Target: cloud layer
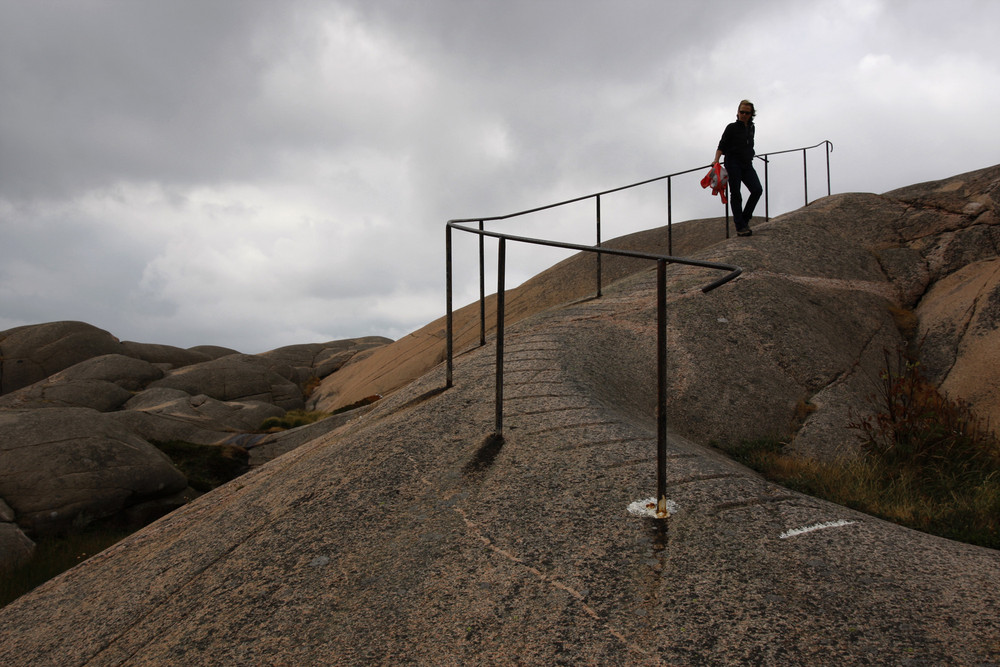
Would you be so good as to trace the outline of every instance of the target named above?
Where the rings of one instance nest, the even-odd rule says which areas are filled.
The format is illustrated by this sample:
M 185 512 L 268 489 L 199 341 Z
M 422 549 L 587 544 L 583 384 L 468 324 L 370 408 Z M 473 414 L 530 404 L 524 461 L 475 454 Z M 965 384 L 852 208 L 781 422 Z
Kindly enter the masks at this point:
M 782 1 L 716 4 L 716 11 L 688 2 L 382 0 L 131 3 L 111 0 L 76 2 L 0 0 L 0 329 L 67 318 L 88 321 L 126 339 L 180 345 L 217 344 L 255 353 L 283 345 L 373 334 L 399 337 L 443 314 L 443 223 L 450 218 L 506 213 L 706 164 L 741 97 L 757 102 L 758 151 L 781 150 L 832 140 L 833 191 L 883 191 L 996 163 L 996 143 L 983 136 L 1000 101 L 1000 69 L 991 45 L 1000 7 L 994 2 Z M 605 238 L 665 223 L 662 186 L 607 204 Z M 577 242 L 592 242 L 588 209 L 510 228 L 531 234 L 543 229 Z M 772 212 L 801 205 L 800 159 L 772 171 Z M 695 181 L 675 189 L 674 220 L 718 214 Z M 510 272 L 515 283 L 560 258 L 549 252 L 519 250 Z M 470 300 L 473 287 L 461 285 L 459 299 Z

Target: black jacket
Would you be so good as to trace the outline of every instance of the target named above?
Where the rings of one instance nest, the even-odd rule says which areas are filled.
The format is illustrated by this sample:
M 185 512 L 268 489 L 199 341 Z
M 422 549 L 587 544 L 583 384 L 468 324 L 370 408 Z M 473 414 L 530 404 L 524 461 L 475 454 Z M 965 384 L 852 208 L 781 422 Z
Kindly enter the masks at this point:
M 731 161 L 746 165 L 750 164 L 754 156 L 754 141 L 755 127 L 752 122 L 745 124 L 740 121 L 736 121 L 726 126 L 717 149 L 725 155 L 725 161 Z

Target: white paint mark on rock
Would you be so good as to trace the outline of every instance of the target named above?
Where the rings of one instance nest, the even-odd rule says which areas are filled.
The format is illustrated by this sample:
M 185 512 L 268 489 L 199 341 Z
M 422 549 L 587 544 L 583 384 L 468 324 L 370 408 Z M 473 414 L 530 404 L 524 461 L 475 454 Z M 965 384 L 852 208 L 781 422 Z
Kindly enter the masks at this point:
M 628 506 L 628 512 L 635 516 L 641 516 L 653 518 L 658 518 L 656 513 L 657 507 L 657 501 L 655 497 L 651 497 L 646 499 L 632 502 Z M 666 510 L 671 515 L 675 514 L 677 510 L 677 506 L 675 502 L 668 499 L 666 502 Z
M 854 521 L 844 520 L 840 520 L 832 521 L 815 524 L 789 530 L 779 535 L 779 539 L 785 539 L 806 533 L 812 532 L 818 530 L 841 527 L 857 523 Z

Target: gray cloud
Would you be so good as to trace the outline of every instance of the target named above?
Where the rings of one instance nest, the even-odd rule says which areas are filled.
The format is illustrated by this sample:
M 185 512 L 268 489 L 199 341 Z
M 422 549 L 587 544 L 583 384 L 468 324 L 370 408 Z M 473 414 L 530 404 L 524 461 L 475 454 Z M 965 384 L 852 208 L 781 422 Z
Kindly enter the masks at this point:
M 448 218 L 506 213 L 707 163 L 740 98 L 758 103 L 758 148 L 776 150 L 833 140 L 833 190 L 879 191 L 990 165 L 997 151 L 983 135 L 1000 98 L 1000 71 L 991 45 L 1000 7 L 993 2 L 789 1 L 702 4 L 683 2 L 399 0 L 168 2 L 0 0 L 0 323 L 0 328 L 57 319 L 83 319 L 129 339 L 180 345 L 221 344 L 253 352 L 287 344 L 369 334 L 400 336 L 441 315 L 443 307 L 443 222 Z M 606 236 L 663 223 L 662 191 L 652 188 L 607 204 Z M 774 164 L 772 206 L 779 211 L 802 204 L 797 162 Z M 675 188 L 675 220 L 717 212 L 694 182 Z M 519 250 L 513 279 L 524 279 L 559 257 Z M 571 236 L 584 212 L 543 219 L 546 232 Z

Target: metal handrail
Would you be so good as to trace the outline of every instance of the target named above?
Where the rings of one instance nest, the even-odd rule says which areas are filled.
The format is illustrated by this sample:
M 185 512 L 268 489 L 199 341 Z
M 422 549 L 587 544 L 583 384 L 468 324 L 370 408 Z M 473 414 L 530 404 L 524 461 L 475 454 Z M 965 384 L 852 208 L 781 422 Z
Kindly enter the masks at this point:
M 590 199 L 599 197 L 667 179 L 669 184 L 671 178 L 703 170 L 713 166 L 709 164 L 617 187 L 610 189 L 508 214 L 484 217 L 454 219 L 449 222 L 468 223 L 477 222 L 481 223 L 500 221 L 535 213 Z M 829 153 L 833 152 L 833 143 L 827 139 L 811 146 L 759 154 L 754 157 L 764 160 L 766 166 L 771 156 L 779 155 L 794 152 L 803 152 L 804 160 L 806 151 L 823 146 L 827 148 L 826 163 L 828 197 L 831 193 L 830 184 Z M 809 204 L 807 193 L 805 205 Z M 668 198 L 668 210 L 671 203 Z M 668 249 L 668 253 L 673 251 Z
M 591 199 L 595 199 L 596 215 L 596 246 L 600 247 L 602 243 L 601 197 L 656 182 L 666 180 L 667 216 L 667 254 L 673 256 L 672 239 L 672 178 L 708 169 L 712 165 L 704 165 L 606 190 L 508 214 L 487 217 L 454 219 L 450 222 L 463 223 L 478 223 L 480 229 L 484 229 L 484 223 L 502 221 L 524 216 Z M 833 151 L 833 143 L 827 139 L 811 146 L 764 153 L 755 156 L 764 162 L 764 191 L 765 219 L 770 220 L 769 201 L 769 187 L 768 168 L 771 157 L 794 152 L 803 152 L 803 171 L 805 187 L 805 204 L 809 205 L 808 194 L 808 176 L 806 156 L 807 151 L 821 147 L 825 147 L 826 165 L 827 197 L 831 194 L 829 154 Z M 485 344 L 485 317 L 484 302 L 485 298 L 484 253 L 483 237 L 481 235 L 479 243 L 480 277 L 480 344 Z M 603 285 L 602 254 L 596 256 L 596 297 L 602 296 Z M 724 203 L 725 239 L 730 237 L 730 212 L 728 203 Z
M 446 331 L 446 388 L 453 387 L 454 341 L 452 250 L 452 228 L 479 236 L 480 304 L 480 346 L 485 345 L 485 261 L 484 238 L 489 237 L 498 239 L 497 294 L 497 325 L 495 427 L 492 441 L 503 443 L 503 367 L 506 241 L 596 253 L 597 298 L 602 296 L 602 258 L 605 254 L 657 261 L 657 392 L 657 517 L 669 517 L 666 507 L 666 303 L 666 264 L 673 263 L 729 271 L 726 275 L 702 287 L 702 292 L 708 292 L 738 277 L 743 269 L 734 265 L 675 257 L 672 253 L 672 178 L 703 170 L 711 165 L 706 165 L 510 214 L 489 217 L 452 219 L 446 223 L 446 298 L 447 304 Z M 601 196 L 663 180 L 667 183 L 668 255 L 663 255 L 601 247 Z M 593 198 L 596 203 L 596 245 L 590 246 L 520 236 L 485 230 L 484 223 L 510 219 L 582 201 Z M 803 155 L 803 170 L 805 186 L 805 204 L 809 205 L 806 151 L 822 146 L 826 148 L 827 195 L 831 195 L 829 155 L 833 148 L 832 142 L 825 140 L 813 146 L 761 154 L 757 157 L 765 162 L 765 214 L 769 220 L 768 167 L 771 156 L 801 151 Z M 726 238 L 729 238 L 729 207 L 725 204 Z M 478 223 L 478 228 L 473 230 L 463 224 Z
M 831 186 L 829 156 L 833 151 L 833 143 L 828 140 L 825 140 L 815 145 L 801 148 L 770 152 L 755 156 L 756 157 L 763 160 L 765 164 L 765 219 L 770 220 L 769 209 L 768 170 L 771 155 L 772 156 L 802 151 L 803 160 L 803 174 L 805 206 L 810 204 L 808 197 L 808 180 L 807 151 L 821 146 L 825 146 L 827 192 L 827 196 L 831 196 Z M 728 217 L 728 205 L 727 207 L 727 219 Z
M 454 385 L 454 333 L 452 271 L 452 228 L 479 235 L 481 241 L 486 236 L 498 239 L 495 410 L 495 430 L 491 437 L 492 443 L 503 443 L 503 369 L 504 347 L 506 242 L 511 241 L 581 251 L 651 260 L 657 261 L 657 506 L 656 515 L 661 518 L 668 518 L 666 491 L 666 450 L 667 442 L 666 401 L 667 380 L 666 367 L 666 264 L 674 263 L 729 271 L 726 275 L 702 287 L 702 292 L 708 292 L 738 277 L 742 271 L 740 266 L 633 251 L 582 245 L 524 237 L 465 227 L 453 220 L 446 224 L 446 272 L 447 294 L 446 342 L 447 354 L 446 389 Z

